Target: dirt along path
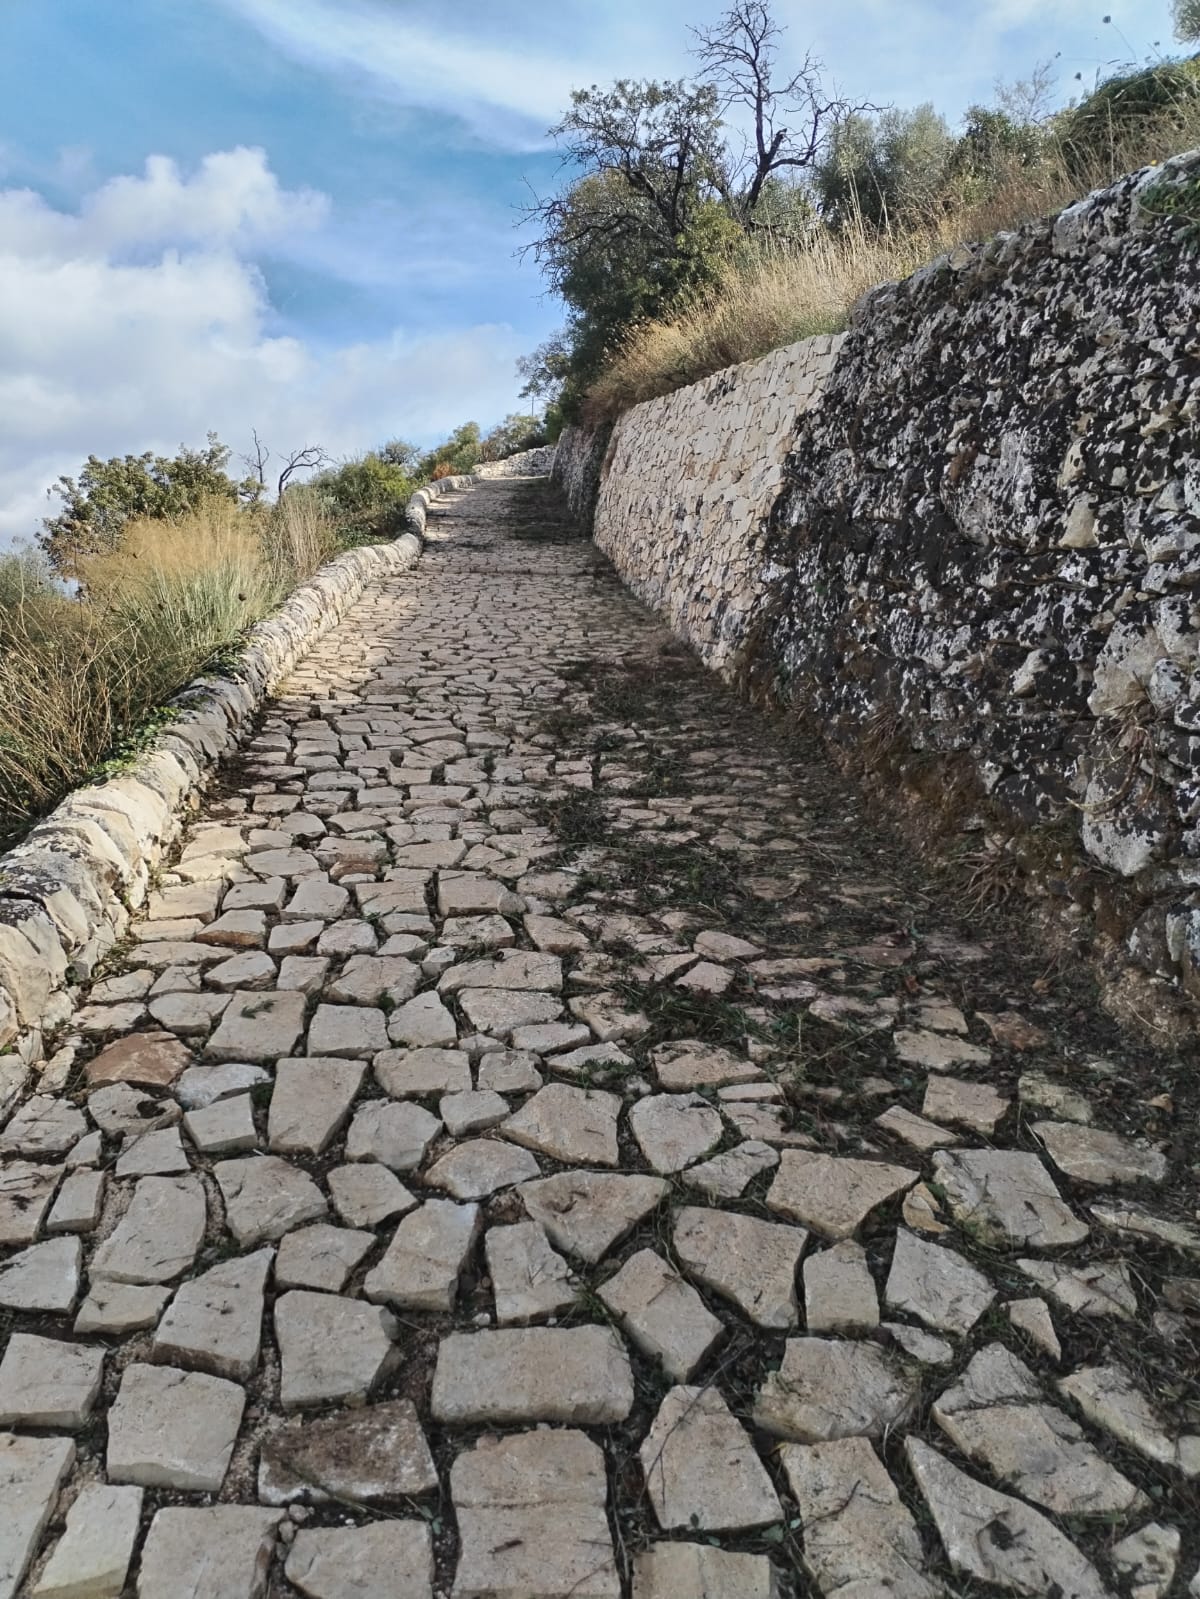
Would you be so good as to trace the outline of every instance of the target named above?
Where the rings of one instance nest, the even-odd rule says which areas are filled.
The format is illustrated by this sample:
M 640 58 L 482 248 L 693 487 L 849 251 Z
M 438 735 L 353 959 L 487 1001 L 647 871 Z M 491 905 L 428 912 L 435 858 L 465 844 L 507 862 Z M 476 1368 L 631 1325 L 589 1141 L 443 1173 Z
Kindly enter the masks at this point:
M 803 741 L 785 737 L 705 674 L 565 524 L 543 482 L 492 482 L 437 503 L 419 567 L 370 591 L 294 672 L 71 1024 L 79 1042 L 0 1130 L 0 1595 L 518 1599 L 776 1599 L 1200 1593 L 1200 1233 L 1196 1208 L 1195 1089 L 1184 1069 L 1143 1050 L 1102 1018 L 1084 976 L 1041 962 L 1002 924 L 934 881 Z

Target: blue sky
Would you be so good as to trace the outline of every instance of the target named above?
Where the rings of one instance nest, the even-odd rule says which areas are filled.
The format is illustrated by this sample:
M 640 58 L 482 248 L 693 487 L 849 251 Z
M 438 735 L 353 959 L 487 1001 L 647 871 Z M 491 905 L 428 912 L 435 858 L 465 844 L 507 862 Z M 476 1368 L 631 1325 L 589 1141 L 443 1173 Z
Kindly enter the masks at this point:
M 530 190 L 553 186 L 558 162 L 544 135 L 575 85 L 689 72 L 688 23 L 716 18 L 723 0 L 458 0 L 146 0 L 5 0 L 0 19 L 0 451 L 0 543 L 34 532 L 48 483 L 86 457 L 199 442 L 210 427 L 241 451 L 255 426 L 276 450 L 316 441 L 341 456 L 399 435 L 428 444 L 471 416 L 487 426 L 518 404 L 514 362 L 560 323 L 531 263 L 515 259 L 517 210 Z M 1104 25 L 1102 0 L 775 0 L 787 52 L 814 49 L 849 96 L 910 107 L 929 99 L 953 121 L 969 104 L 1054 57 L 1062 100 L 1114 62 L 1170 44 L 1169 0 L 1116 4 Z

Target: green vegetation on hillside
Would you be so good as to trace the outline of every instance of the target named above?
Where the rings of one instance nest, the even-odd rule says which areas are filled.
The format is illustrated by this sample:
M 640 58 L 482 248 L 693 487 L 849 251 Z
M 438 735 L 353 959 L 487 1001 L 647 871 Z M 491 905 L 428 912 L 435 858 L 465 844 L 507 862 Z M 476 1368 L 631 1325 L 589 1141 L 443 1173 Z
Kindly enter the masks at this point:
M 555 130 L 569 176 L 561 190 L 530 207 L 531 250 L 568 308 L 567 326 L 522 363 L 528 393 L 548 402 L 547 425 L 605 416 L 806 335 L 841 328 L 859 294 L 956 246 L 1050 213 L 1115 178 L 1200 143 L 1200 55 L 1115 70 L 1072 105 L 1050 112 L 1048 72 L 999 93 L 996 105 L 971 107 L 957 131 L 929 103 L 910 110 L 850 103 L 827 86 L 819 62 L 807 55 L 795 71 L 782 65 L 782 33 L 766 0 L 736 0 L 713 27 L 693 30 L 696 78 L 662 83 L 628 80 L 577 91 Z M 1174 0 L 1179 38 L 1200 40 L 1200 0 Z

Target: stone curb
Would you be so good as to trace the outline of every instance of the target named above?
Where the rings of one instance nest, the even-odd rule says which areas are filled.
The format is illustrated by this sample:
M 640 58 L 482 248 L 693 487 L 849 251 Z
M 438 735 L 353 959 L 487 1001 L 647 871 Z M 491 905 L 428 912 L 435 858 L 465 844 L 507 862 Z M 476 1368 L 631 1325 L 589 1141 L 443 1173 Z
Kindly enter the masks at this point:
M 406 570 L 419 560 L 428 505 L 442 493 L 473 488 L 474 478 L 456 475 L 415 493 L 406 509 L 410 530 L 388 544 L 359 547 L 337 556 L 293 592 L 280 609 L 248 630 L 235 677 L 196 677 L 173 698 L 179 714 L 125 770 L 104 782 L 75 789 L 0 860 L 0 1051 L 16 1051 L 0 1055 L 0 1113 L 23 1083 L 29 1068 L 41 1058 L 43 1033 L 66 1022 L 72 1009 L 67 987 L 87 977 L 128 925 L 130 912 L 145 899 L 151 872 L 181 830 L 184 810 L 224 757 L 231 753 L 272 689 L 378 577 Z

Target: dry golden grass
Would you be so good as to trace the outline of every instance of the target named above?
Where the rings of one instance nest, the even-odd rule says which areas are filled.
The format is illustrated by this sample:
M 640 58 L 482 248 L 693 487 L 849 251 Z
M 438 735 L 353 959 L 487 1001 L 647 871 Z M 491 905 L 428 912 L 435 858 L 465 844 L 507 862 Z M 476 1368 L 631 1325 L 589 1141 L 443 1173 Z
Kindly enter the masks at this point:
M 629 407 L 811 335 L 838 331 L 846 326 L 851 308 L 867 289 L 902 278 L 954 246 L 981 240 L 1053 213 L 1121 175 L 1200 144 L 1200 106 L 1195 101 L 1146 122 L 1133 133 L 1112 141 L 1103 155 L 1081 159 L 1077 151 L 1054 149 L 1036 166 L 1016 167 L 996 180 L 984 197 L 952 204 L 920 225 L 878 232 L 860 221 L 836 233 L 819 228 L 805 247 L 751 247 L 730 262 L 719 284 L 662 318 L 634 325 L 586 396 L 585 418 L 591 422 L 614 417 Z
M 143 519 L 127 524 L 119 552 L 83 562 L 79 596 L 65 594 L 33 556 L 0 557 L 0 843 L 13 838 L 87 775 L 133 754 L 166 714 L 161 708 L 192 676 L 223 658 L 249 625 L 273 609 L 295 584 L 311 574 L 336 548 L 336 532 L 316 497 L 294 489 L 279 506 L 252 512 L 215 498 L 174 521 Z

